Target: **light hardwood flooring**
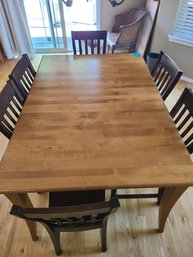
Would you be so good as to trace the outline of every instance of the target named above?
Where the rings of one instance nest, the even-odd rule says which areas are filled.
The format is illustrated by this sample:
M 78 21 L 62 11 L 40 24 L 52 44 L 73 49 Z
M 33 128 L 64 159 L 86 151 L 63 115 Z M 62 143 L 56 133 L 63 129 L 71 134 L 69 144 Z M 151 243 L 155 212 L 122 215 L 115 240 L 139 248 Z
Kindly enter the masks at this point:
M 103 254 L 100 250 L 100 239 L 98 230 L 94 231 L 70 233 L 61 233 L 62 256 L 83 256 L 87 257 L 91 256 L 112 257 L 193 257 L 193 189 L 189 188 L 180 199 L 172 210 L 167 221 L 164 232 L 160 235 L 157 231 L 158 223 L 157 225 L 158 209 L 155 199 L 125 200 L 120 200 L 121 206 L 117 213 L 110 217 L 108 225 L 108 251 Z M 51 257 L 55 255 L 50 239 L 44 228 L 38 223 L 38 241 L 33 242 L 30 237 L 29 232 L 23 220 L 18 219 L 9 215 L 11 204 L 8 199 L 6 199 L 4 195 L 0 195 L 0 257 L 40 257 L 47 256 Z M 0 64 L 0 90 L 6 84 L 7 77 L 17 60 L 13 61 L 5 61 Z M 170 110 L 182 91 L 184 87 L 193 87 L 192 85 L 181 80 L 175 89 L 166 101 L 167 107 Z M 46 206 L 47 202 L 47 193 L 39 194 L 35 193 L 30 195 L 34 206 Z M 9 142 L 1 134 L 0 141 L 1 148 L 0 152 L 2 155 Z M 36 55 L 33 62 L 37 69 L 41 56 Z M 139 191 L 154 191 L 150 189 L 138 189 Z M 126 191 L 135 192 L 137 190 L 132 189 Z

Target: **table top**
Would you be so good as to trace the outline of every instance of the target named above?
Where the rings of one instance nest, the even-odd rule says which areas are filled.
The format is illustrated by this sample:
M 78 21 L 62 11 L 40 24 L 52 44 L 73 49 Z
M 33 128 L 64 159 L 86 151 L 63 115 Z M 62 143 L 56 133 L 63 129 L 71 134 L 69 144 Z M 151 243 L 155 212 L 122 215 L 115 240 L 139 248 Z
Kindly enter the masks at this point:
M 193 185 L 193 170 L 192 162 L 179 134 L 176 129 L 161 97 L 144 62 L 142 57 L 132 57 L 127 54 L 115 54 L 112 55 L 74 56 L 56 55 L 44 56 L 33 85 L 17 124 L 12 138 L 0 165 L 0 192 L 32 192 L 89 189 L 111 188 L 175 186 Z

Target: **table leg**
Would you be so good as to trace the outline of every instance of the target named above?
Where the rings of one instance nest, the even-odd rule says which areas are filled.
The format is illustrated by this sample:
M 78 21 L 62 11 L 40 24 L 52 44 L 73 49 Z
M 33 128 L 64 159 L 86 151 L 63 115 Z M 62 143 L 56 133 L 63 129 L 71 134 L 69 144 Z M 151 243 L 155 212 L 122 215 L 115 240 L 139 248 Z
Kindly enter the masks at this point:
M 177 187 L 175 188 L 165 188 L 165 190 L 160 203 L 159 214 L 158 223 L 159 221 L 159 231 L 161 234 L 164 230 L 165 223 L 170 212 L 172 208 L 177 201 L 180 197 L 186 190 L 189 187 Z
M 8 194 L 4 194 L 13 204 L 21 206 L 26 208 L 30 208 L 33 207 L 33 206 L 30 199 L 27 194 L 21 193 L 18 194 L 14 193 L 6 193 Z M 35 222 L 26 220 L 27 225 L 28 227 L 33 241 L 37 240 L 37 227 Z

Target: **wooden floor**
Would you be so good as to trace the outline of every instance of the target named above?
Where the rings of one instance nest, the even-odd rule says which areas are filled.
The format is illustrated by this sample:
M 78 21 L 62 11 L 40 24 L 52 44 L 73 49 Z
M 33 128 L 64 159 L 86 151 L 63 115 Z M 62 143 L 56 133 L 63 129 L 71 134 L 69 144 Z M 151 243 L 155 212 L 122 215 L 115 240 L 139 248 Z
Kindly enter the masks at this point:
M 157 231 L 158 223 L 157 225 L 158 209 L 155 199 L 125 200 L 121 200 L 121 206 L 117 213 L 111 216 L 108 225 L 108 250 L 105 254 L 100 251 L 100 239 L 98 230 L 94 231 L 70 233 L 63 233 L 61 237 L 61 243 L 63 252 L 61 256 L 73 256 L 79 257 L 83 256 L 118 257 L 193 257 L 193 189 L 189 188 L 176 204 L 170 214 L 166 224 L 164 232 L 160 235 Z M 50 257 L 55 256 L 50 239 L 42 225 L 38 225 L 38 233 L 39 239 L 35 242 L 31 241 L 29 232 L 23 220 L 18 219 L 9 215 L 11 204 L 3 195 L 0 195 L 0 257 Z M 0 64 L 0 89 L 2 89 L 6 81 L 8 76 L 16 61 L 7 61 Z M 185 86 L 193 88 L 193 85 L 180 81 L 175 89 L 166 101 L 169 111 Z M 35 206 L 46 206 L 47 200 L 47 193 L 39 194 L 30 194 L 32 201 Z M 1 147 L 0 152 L 2 154 L 8 144 L 8 140 L 0 136 L 0 143 Z M 35 66 L 38 67 L 41 56 L 37 55 L 33 61 Z M 136 190 L 130 190 L 130 192 L 136 192 Z M 141 190 L 137 191 L 147 191 L 147 189 Z

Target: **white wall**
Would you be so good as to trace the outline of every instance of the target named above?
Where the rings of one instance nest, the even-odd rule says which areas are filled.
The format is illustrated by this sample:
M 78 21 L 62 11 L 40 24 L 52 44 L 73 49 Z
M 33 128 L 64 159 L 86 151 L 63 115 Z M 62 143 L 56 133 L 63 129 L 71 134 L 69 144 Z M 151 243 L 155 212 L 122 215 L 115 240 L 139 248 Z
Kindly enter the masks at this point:
M 171 56 L 178 65 L 183 71 L 183 75 L 189 78 L 193 79 L 193 47 L 190 47 L 183 45 L 175 43 L 169 41 L 168 36 L 172 31 L 173 26 L 175 21 L 177 9 L 178 8 L 179 0 L 161 0 L 160 5 L 159 11 L 155 28 L 152 42 L 150 51 L 155 52 L 160 52 L 160 50 L 162 50 L 166 52 L 170 56 Z
M 125 0 L 124 3 L 116 7 L 112 7 L 112 6 L 109 1 L 110 0 L 98 0 L 96 1 L 101 1 L 101 29 L 105 29 L 109 31 L 110 31 L 114 23 L 114 19 L 115 15 L 123 13 L 128 11 L 133 8 L 138 7 L 145 7 L 146 3 L 146 0 Z M 121 0 L 117 0 L 119 1 Z

